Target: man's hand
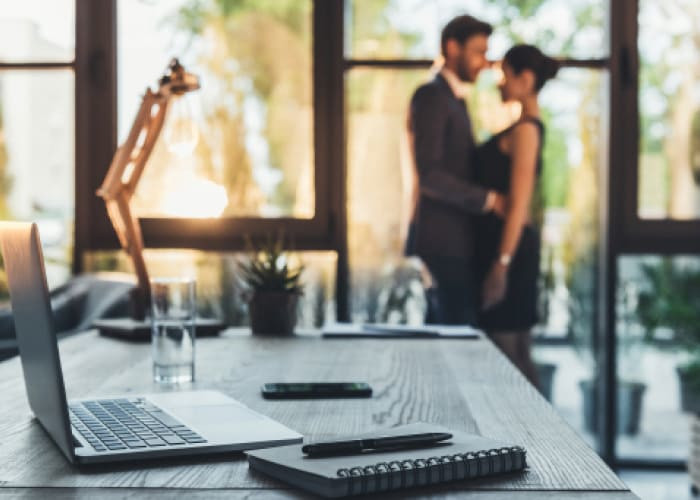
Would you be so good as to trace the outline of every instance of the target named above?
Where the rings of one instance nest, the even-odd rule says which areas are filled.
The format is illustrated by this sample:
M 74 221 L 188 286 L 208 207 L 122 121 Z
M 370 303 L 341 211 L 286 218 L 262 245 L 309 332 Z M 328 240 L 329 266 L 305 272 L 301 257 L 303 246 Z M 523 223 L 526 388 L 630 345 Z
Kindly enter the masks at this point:
M 495 193 L 493 204 L 491 211 L 496 215 L 504 219 L 506 212 L 507 204 L 507 200 L 506 196 L 499 193 Z
M 507 288 L 507 275 L 508 267 L 496 261 L 492 266 L 484 282 L 482 290 L 482 309 L 485 310 L 489 309 L 503 300 L 505 296 Z

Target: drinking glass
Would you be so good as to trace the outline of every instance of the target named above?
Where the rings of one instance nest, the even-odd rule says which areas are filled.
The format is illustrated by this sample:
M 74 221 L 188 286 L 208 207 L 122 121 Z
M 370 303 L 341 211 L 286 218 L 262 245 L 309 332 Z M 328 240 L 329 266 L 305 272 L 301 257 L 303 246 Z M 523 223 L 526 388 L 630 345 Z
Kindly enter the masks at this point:
M 190 382 L 194 380 L 196 300 L 195 293 L 195 280 L 191 278 L 156 278 L 151 280 L 152 326 L 152 344 L 153 372 L 154 380 L 159 383 L 173 384 Z

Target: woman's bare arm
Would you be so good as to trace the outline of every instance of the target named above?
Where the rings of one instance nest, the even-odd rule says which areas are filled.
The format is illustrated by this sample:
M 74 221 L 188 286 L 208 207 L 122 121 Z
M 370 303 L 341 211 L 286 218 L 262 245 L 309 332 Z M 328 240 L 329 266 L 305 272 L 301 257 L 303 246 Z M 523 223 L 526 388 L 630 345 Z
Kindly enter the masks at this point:
M 539 132 L 536 125 L 531 122 L 525 122 L 515 127 L 512 132 L 511 155 L 511 178 L 508 201 L 500 247 L 500 254 L 513 255 L 517 249 L 524 225 L 528 219 L 532 195 L 534 190 L 539 142 Z
M 512 256 L 517 249 L 524 225 L 527 219 L 534 186 L 539 145 L 539 134 L 535 124 L 527 122 L 517 125 L 513 130 L 511 142 L 511 180 L 503 230 L 499 251 L 501 255 L 505 254 Z M 494 262 L 484 282 L 482 293 L 482 305 L 485 310 L 503 300 L 507 289 L 507 267 L 499 262 L 494 255 Z

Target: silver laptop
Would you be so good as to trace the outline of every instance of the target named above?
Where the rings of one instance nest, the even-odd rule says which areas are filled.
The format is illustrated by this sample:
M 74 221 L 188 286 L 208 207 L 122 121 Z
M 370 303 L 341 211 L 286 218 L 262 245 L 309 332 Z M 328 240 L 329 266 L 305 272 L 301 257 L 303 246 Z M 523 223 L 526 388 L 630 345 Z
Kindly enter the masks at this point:
M 0 242 L 8 279 L 16 331 L 29 405 L 39 421 L 70 462 L 84 464 L 244 450 L 302 442 L 302 435 L 216 391 L 173 392 L 135 396 L 131 394 L 67 402 L 56 336 L 53 326 L 50 301 L 38 231 L 35 224 L 7 222 L 0 222 Z

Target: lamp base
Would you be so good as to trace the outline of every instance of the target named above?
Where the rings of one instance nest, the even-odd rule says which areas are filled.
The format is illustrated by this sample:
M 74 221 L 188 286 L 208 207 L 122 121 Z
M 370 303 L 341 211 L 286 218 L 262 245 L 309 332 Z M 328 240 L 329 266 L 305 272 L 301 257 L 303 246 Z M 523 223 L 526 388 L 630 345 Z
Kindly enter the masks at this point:
M 134 341 L 150 341 L 151 337 L 151 322 L 147 319 L 142 321 L 131 318 L 126 317 L 122 318 L 113 318 L 96 320 L 92 323 L 92 327 L 99 330 L 100 335 Z M 195 319 L 196 337 L 206 337 L 217 336 L 222 331 L 227 328 L 219 319 L 199 318 Z

